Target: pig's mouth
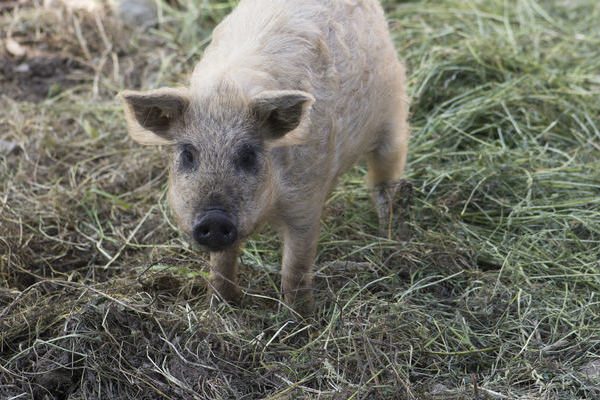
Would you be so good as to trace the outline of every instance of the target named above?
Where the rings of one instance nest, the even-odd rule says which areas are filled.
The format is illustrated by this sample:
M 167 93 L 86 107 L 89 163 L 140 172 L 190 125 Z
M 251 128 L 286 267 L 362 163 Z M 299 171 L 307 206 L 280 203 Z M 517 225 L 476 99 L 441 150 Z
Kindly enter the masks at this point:
M 202 215 L 198 219 L 192 230 L 192 237 L 198 245 L 211 251 L 221 251 L 230 247 L 238 241 L 238 230 L 232 218 L 224 211 L 220 209 L 212 209 L 207 211 Z

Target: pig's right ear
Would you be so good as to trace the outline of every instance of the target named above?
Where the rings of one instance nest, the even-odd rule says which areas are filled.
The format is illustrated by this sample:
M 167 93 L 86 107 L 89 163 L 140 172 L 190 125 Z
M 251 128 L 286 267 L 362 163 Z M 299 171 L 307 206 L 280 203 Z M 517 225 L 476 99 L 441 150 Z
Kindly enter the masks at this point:
M 134 91 L 124 91 L 118 95 L 123 103 L 129 134 L 133 140 L 141 144 L 148 145 L 171 144 L 173 140 L 171 129 L 172 125 L 177 119 L 181 118 L 190 101 L 186 88 L 161 88 L 144 92 Z
M 303 124 L 308 122 L 308 117 L 309 111 L 315 99 L 312 95 L 304 91 L 290 90 L 284 90 L 280 91 L 265 91 L 260 93 L 252 100 L 251 105 L 252 112 L 258 124 L 261 135 L 275 146 L 294 144 L 298 144 L 302 142 L 303 129 L 299 129 Z

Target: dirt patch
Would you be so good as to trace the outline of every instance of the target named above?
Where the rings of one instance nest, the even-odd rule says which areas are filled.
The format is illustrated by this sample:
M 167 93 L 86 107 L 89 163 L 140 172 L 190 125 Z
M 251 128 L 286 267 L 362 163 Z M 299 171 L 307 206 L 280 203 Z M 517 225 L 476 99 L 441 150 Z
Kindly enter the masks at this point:
M 13 9 L 18 5 L 19 5 L 20 1 L 14 0 L 0 0 L 0 14 L 6 12 L 7 12 Z
M 81 71 L 90 70 L 71 58 L 50 55 L 19 59 L 0 53 L 0 92 L 18 101 L 31 101 L 36 102 L 56 95 L 67 89 L 83 82 Z

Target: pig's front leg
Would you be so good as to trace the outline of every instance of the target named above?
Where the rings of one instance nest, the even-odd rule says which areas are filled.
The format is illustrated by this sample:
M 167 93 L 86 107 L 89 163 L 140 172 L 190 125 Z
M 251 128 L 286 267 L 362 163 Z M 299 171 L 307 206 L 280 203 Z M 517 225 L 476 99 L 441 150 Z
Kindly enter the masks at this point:
M 211 268 L 209 282 L 210 280 L 210 288 L 212 292 L 222 299 L 228 302 L 238 303 L 241 299 L 241 292 L 237 284 L 238 264 L 238 258 L 240 251 L 239 245 L 227 250 L 210 253 L 210 260 Z M 211 303 L 214 296 L 210 295 Z
M 316 253 L 316 249 L 319 236 L 319 218 L 313 220 L 306 224 L 298 225 L 287 225 L 284 231 L 284 241 L 282 271 L 282 291 L 284 295 L 286 303 L 290 305 L 293 309 L 302 315 L 307 316 L 311 314 L 314 308 L 314 304 L 312 282 L 312 267 Z

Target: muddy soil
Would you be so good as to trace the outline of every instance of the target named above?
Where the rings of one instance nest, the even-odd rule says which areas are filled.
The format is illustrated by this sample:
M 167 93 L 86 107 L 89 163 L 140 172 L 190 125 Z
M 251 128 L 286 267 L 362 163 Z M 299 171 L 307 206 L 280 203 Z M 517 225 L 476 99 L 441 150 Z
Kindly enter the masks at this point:
M 60 56 L 37 56 L 29 58 L 17 58 L 0 52 L 0 93 L 17 101 L 28 101 L 37 102 L 57 95 L 63 91 L 85 81 L 81 72 L 86 71 L 89 77 L 89 69 L 71 58 Z

